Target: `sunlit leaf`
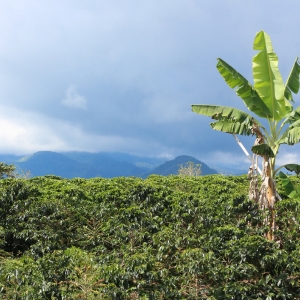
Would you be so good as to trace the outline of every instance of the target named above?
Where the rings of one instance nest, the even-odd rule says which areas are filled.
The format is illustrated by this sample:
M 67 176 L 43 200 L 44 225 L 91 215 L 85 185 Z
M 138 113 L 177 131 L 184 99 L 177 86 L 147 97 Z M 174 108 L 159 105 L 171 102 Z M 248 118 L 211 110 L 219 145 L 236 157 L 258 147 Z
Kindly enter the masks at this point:
M 285 87 L 280 73 L 278 69 L 278 58 L 273 49 L 270 37 L 265 33 L 265 32 L 261 31 L 256 35 L 254 40 L 253 49 L 259 51 L 253 58 L 253 69 L 254 87 L 260 97 L 269 109 L 271 112 L 273 120 L 280 120 L 292 111 L 292 106 L 289 101 L 285 99 L 284 95 Z
M 259 116 L 264 118 L 268 117 L 272 117 L 271 113 L 269 109 L 261 99 L 256 91 L 248 81 L 239 73 L 232 67 L 224 61 L 222 59 L 218 58 L 217 68 L 220 73 L 226 82 L 231 88 L 236 89 L 236 94 L 242 98 L 245 104 L 249 110 L 253 112 Z

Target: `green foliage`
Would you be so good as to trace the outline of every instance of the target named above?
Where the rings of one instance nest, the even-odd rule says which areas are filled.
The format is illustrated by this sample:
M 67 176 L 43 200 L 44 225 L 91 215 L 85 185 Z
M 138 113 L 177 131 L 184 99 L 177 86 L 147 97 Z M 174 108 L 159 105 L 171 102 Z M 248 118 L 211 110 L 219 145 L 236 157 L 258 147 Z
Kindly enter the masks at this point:
M 296 299 L 300 292 L 300 235 L 299 231 L 300 215 L 299 200 L 284 198 L 275 205 L 281 218 L 278 222 L 277 234 L 280 238 L 280 244 L 266 240 L 263 236 L 268 229 L 262 226 L 265 216 L 247 196 L 248 181 L 246 176 L 237 177 L 216 175 L 192 177 L 171 176 L 167 177 L 153 175 L 144 180 L 138 178 L 90 179 L 77 178 L 69 180 L 54 176 L 36 177 L 28 180 L 20 179 L 2 179 L 0 188 L 0 299 Z M 284 188 L 279 181 L 278 186 L 280 192 L 284 192 Z
M 14 177 L 14 172 L 16 168 L 14 165 L 9 165 L 5 163 L 1 162 L 0 163 L 0 178 L 4 178 L 7 177 L 9 178 Z

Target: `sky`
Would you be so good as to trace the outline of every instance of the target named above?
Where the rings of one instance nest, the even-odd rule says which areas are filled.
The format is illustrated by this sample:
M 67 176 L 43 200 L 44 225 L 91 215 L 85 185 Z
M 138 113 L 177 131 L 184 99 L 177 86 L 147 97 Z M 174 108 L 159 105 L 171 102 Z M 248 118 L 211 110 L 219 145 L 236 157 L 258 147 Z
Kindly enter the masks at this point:
M 279 68 L 285 81 L 296 57 L 300 55 L 300 35 L 299 2 L 295 0 L 280 1 L 200 0 L 85 0 L 1 0 L 0 8 L 0 153 L 24 155 L 43 150 L 62 152 L 67 151 L 79 151 L 98 152 L 103 151 L 124 152 L 142 156 L 153 156 L 171 158 L 180 155 L 191 155 L 212 166 L 220 163 L 238 165 L 248 164 L 248 160 L 231 135 L 215 131 L 209 126 L 210 118 L 191 112 L 191 104 L 212 104 L 232 106 L 248 111 L 243 103 L 227 85 L 216 69 L 216 59 L 220 57 L 231 65 L 252 82 L 252 58 L 255 53 L 252 46 L 255 35 L 260 30 L 266 31 L 271 37 L 274 49 L 279 58 Z M 300 163 L 299 146 L 290 147 L 286 146 L 279 151 L 278 163 Z M 249 153 L 255 137 L 240 137 Z M 300 105 L 300 95 L 295 95 L 295 107 Z

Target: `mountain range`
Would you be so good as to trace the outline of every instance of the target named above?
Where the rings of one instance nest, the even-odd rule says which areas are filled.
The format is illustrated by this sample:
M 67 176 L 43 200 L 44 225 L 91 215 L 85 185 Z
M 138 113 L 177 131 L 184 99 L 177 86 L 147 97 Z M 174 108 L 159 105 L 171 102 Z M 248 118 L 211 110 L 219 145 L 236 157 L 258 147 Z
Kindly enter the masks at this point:
M 90 153 L 88 152 L 65 152 L 61 153 L 49 151 L 40 151 L 27 156 L 5 155 L 0 155 L 0 161 L 9 164 L 14 164 L 17 168 L 17 172 L 21 174 L 29 171 L 31 177 L 49 175 L 53 175 L 60 176 L 64 178 L 75 178 L 73 177 L 89 178 L 98 177 L 109 178 L 121 176 L 133 176 L 145 178 L 152 174 L 165 175 L 178 174 L 179 166 L 189 162 L 196 164 L 201 164 L 201 174 L 203 175 L 219 173 L 199 160 L 193 157 L 185 155 L 179 156 L 174 159 L 167 161 L 163 158 L 147 157 L 141 157 L 125 153 L 109 152 Z

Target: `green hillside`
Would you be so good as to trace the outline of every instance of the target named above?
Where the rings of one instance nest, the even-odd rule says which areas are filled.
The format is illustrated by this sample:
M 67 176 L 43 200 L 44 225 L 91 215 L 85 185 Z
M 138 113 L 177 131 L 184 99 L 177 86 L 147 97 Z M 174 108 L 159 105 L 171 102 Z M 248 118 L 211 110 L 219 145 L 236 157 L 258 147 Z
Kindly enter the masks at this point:
M 248 179 L 244 177 L 213 175 L 196 177 L 161 176 L 153 175 L 144 180 L 132 177 L 81 179 L 64 179 L 54 176 L 36 177 L 28 180 L 18 179 L 5 179 L 0 181 L 0 299 L 287 299 L 298 299 L 300 294 L 300 202 L 284 199 L 277 203 L 278 227 L 276 231 L 277 240 L 271 243 L 263 237 L 268 229 L 262 225 L 264 217 L 247 197 Z

